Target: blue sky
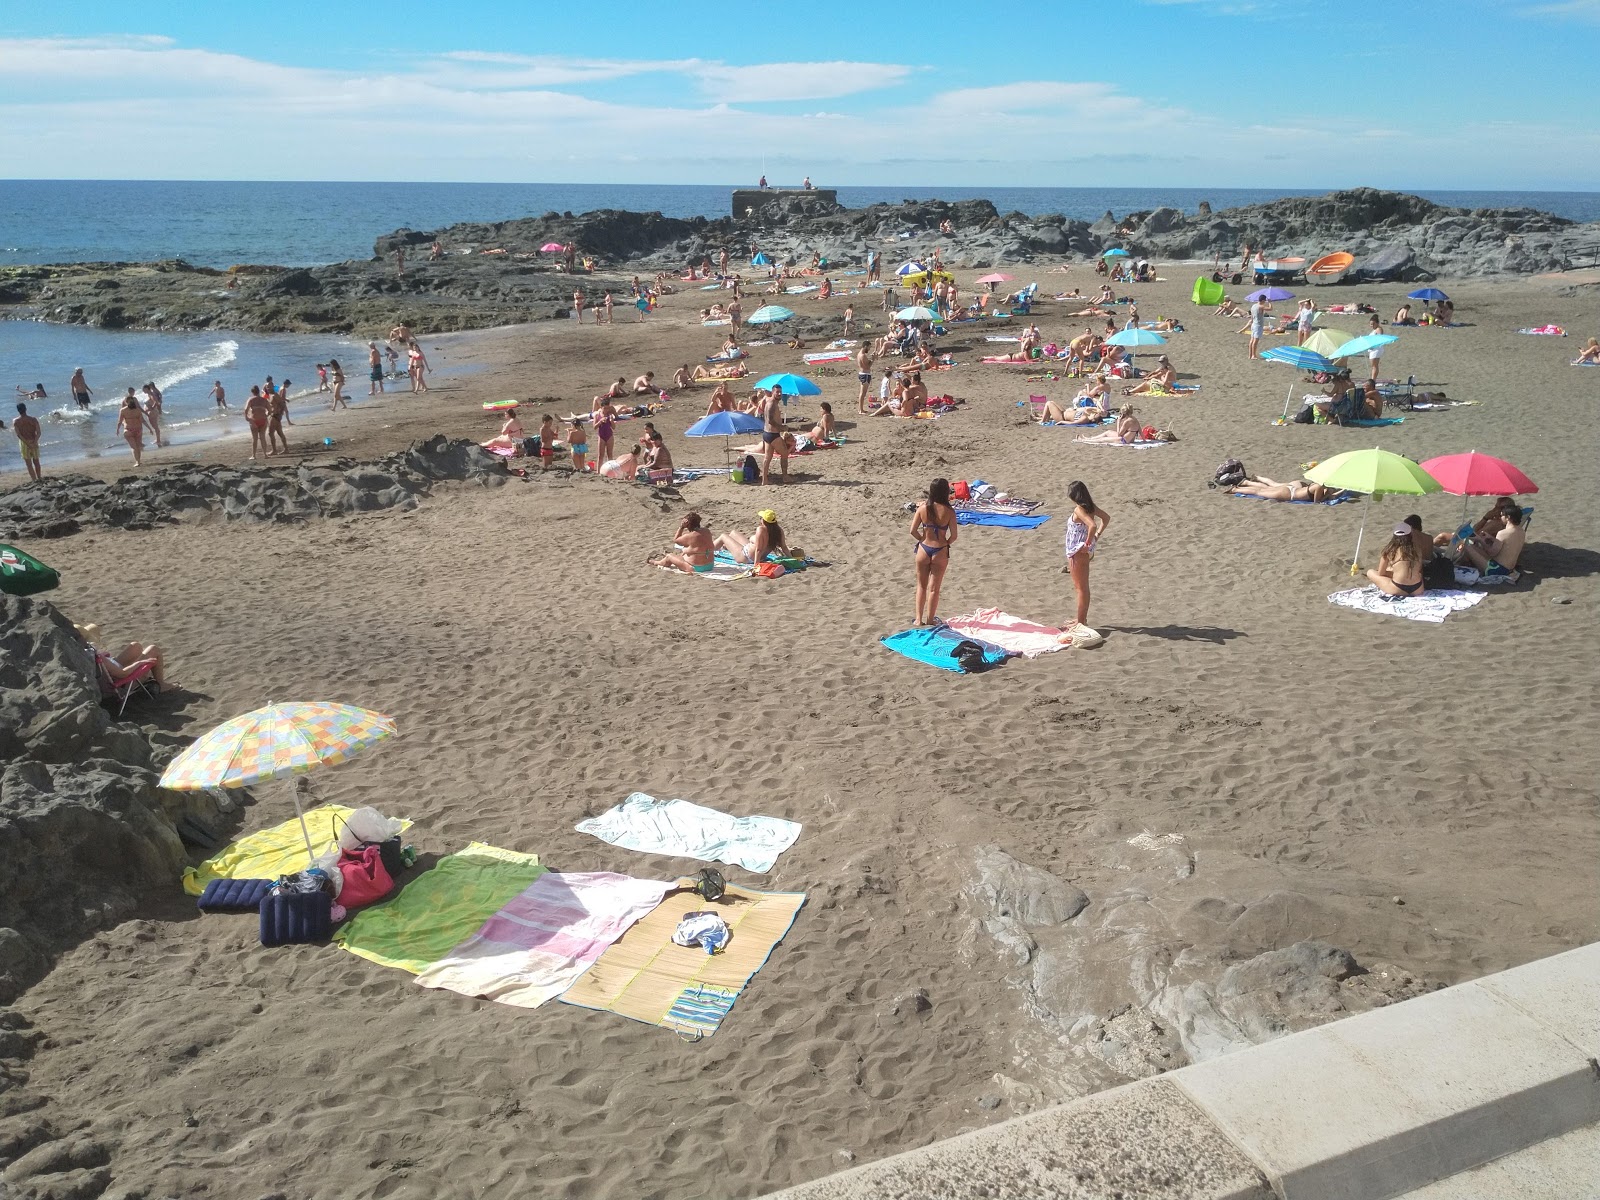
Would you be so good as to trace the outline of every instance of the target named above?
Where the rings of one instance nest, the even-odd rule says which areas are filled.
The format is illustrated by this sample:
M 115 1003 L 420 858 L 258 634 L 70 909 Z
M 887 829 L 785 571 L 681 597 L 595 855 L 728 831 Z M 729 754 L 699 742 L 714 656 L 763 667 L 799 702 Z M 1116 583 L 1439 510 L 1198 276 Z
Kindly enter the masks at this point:
M 439 180 L 586 182 L 738 182 L 765 172 L 775 181 L 930 186 L 1348 186 L 1600 190 L 1600 129 L 1591 85 L 1600 44 L 1600 0 L 1401 0 L 1370 10 L 1299 0 L 1144 0 L 1009 7 L 951 3 L 671 4 L 387 3 L 364 8 L 328 3 L 78 3 L 7 7 L 0 30 L 0 170 L 10 177 Z

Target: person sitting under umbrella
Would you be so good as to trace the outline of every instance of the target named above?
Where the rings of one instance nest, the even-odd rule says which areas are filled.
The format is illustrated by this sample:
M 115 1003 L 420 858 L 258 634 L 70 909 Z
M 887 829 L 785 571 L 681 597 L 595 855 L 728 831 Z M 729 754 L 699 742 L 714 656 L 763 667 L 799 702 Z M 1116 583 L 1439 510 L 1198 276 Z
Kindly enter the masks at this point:
M 1485 578 L 1504 578 L 1513 574 L 1525 544 L 1526 532 L 1522 526 L 1523 510 L 1514 502 L 1499 510 L 1499 526 L 1489 535 L 1479 534 L 1461 544 L 1457 563 L 1476 567 Z
M 1385 595 L 1400 598 L 1421 596 L 1424 592 L 1423 560 L 1413 536 L 1413 530 L 1408 523 L 1403 522 L 1393 528 L 1393 534 L 1381 553 L 1378 566 L 1366 572 L 1367 578 Z

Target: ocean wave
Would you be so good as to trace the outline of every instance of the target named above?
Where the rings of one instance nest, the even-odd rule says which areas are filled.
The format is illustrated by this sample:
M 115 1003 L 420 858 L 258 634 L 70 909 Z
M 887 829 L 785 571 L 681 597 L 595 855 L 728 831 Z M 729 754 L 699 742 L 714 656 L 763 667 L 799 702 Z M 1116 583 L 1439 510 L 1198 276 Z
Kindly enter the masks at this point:
M 165 391 L 181 383 L 231 365 L 237 360 L 239 342 L 232 340 L 225 340 L 173 362 L 164 372 L 155 376 L 154 381 L 160 390 Z

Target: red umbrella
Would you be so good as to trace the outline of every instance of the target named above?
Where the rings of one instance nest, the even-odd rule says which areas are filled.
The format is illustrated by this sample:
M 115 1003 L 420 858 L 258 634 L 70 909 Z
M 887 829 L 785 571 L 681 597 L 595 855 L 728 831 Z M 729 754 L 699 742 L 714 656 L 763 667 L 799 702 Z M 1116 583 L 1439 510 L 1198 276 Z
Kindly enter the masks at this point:
M 975 281 L 982 284 L 1007 282 L 1012 281 L 1013 277 L 1007 274 L 997 272 L 980 277 Z
M 549 242 L 540 247 L 540 251 L 545 253 L 556 252 L 562 252 L 567 248 L 559 243 Z
M 1539 492 L 1537 485 L 1516 466 L 1506 461 L 1474 451 L 1434 458 L 1420 464 L 1422 469 L 1439 481 L 1445 492 L 1464 496 L 1483 495 L 1514 495 Z

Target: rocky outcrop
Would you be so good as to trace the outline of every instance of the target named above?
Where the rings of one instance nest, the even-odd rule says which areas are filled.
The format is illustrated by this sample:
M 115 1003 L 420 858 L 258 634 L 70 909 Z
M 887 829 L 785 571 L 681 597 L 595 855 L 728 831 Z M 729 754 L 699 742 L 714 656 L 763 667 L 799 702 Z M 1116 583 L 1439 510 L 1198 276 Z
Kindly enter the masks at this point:
M 67 536 L 91 525 L 140 530 L 216 512 L 229 520 L 284 522 L 416 506 L 437 482 L 454 481 L 496 486 L 511 478 L 503 462 L 470 441 L 437 435 L 369 464 L 343 458 L 329 464 L 280 467 L 185 464 L 109 482 L 82 475 L 55 476 L 0 494 L 0 536 L 17 540 Z
M 815 252 L 841 265 L 861 266 L 869 246 L 884 252 L 888 267 L 938 251 L 946 264 L 970 268 L 1092 257 L 1112 243 L 1156 260 L 1225 258 L 1235 262 L 1244 243 L 1273 255 L 1401 254 L 1406 278 L 1552 271 L 1600 243 L 1600 224 L 1579 225 L 1529 208 L 1460 210 L 1401 193 L 1358 188 L 1213 212 L 1206 204 L 1192 217 L 1172 207 L 1102 218 L 1092 224 L 1055 215 L 1002 214 L 987 200 L 920 200 L 847 209 L 817 193 L 786 195 L 742 218 L 684 218 L 619 210 L 555 213 L 427 231 L 400 229 L 375 240 L 373 259 L 294 269 L 251 265 L 220 271 L 175 260 L 148 264 L 101 263 L 0 268 L 0 306 L 11 306 L 10 315 L 111 328 L 382 333 L 400 319 L 424 330 L 443 332 L 567 316 L 574 286 L 621 291 L 632 274 L 679 273 L 727 250 L 744 271 L 753 245 L 782 262 L 808 263 Z M 599 259 L 597 276 L 561 274 L 559 256 L 540 253 L 552 241 Z M 403 279 L 391 257 L 396 249 L 408 250 Z M 425 249 L 437 240 L 445 252 L 433 261 Z M 938 233 L 947 220 L 955 233 Z

